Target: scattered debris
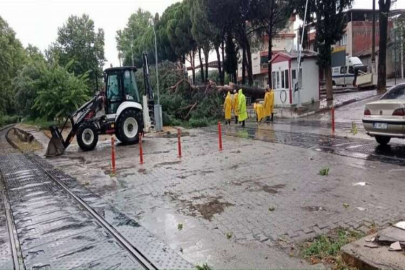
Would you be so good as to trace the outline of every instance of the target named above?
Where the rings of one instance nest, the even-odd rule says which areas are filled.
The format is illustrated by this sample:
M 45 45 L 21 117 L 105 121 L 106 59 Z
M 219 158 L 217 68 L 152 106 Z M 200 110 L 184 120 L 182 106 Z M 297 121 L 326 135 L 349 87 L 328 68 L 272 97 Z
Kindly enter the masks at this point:
M 275 209 L 275 207 L 269 207 L 269 211 L 273 212 Z
M 370 238 L 366 239 L 365 238 L 365 242 L 374 242 L 375 241 L 375 237 Z
M 85 183 L 86 186 L 90 185 L 90 183 L 91 182 L 87 181 Z
M 212 268 L 207 265 L 209 264 L 205 263 L 201 266 L 197 265 L 196 268 L 198 270 L 212 270 Z
M 354 122 L 352 122 L 352 125 L 351 132 L 354 136 L 355 135 L 358 133 L 358 129 L 356 123 Z
M 226 235 L 227 239 L 231 239 L 233 235 L 232 233 L 227 233 Z
M 343 203 L 343 206 L 347 209 L 349 206 L 349 204 L 345 203 Z
M 180 247 L 180 252 L 183 253 L 183 249 L 184 248 Z
M 319 175 L 324 176 L 330 175 L 329 174 L 330 168 L 324 168 L 319 171 Z
M 360 211 L 366 211 L 366 208 L 360 207 L 355 207 Z
M 354 183 L 351 185 L 356 186 L 363 186 L 370 185 L 366 182 L 357 182 L 359 183 Z
M 184 224 L 180 223 L 178 225 L 178 229 L 180 232 L 183 228 L 183 225 Z
M 364 245 L 365 247 L 372 248 L 377 248 L 380 246 L 378 244 L 372 243 L 368 243 Z
M 402 251 L 402 249 L 399 241 L 392 243 L 389 248 L 389 251 Z
M 327 269 L 350 269 L 343 260 L 341 254 L 341 247 L 347 244 L 357 240 L 361 238 L 363 234 L 341 228 L 333 229 L 329 234 L 319 236 L 309 242 L 305 242 L 302 247 L 301 254 L 306 259 L 312 264 L 325 263 L 331 265 L 331 267 Z
M 402 222 L 399 222 L 393 225 L 395 227 L 400 229 L 405 230 L 405 221 L 400 221 Z

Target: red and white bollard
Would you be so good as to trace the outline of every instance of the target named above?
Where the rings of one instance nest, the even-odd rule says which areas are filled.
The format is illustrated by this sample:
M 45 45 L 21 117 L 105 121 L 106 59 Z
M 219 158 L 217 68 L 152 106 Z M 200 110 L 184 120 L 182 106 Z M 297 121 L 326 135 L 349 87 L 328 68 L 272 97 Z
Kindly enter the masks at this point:
M 112 174 L 115 174 L 116 170 L 115 163 L 115 138 L 113 134 L 111 137 L 111 149 L 112 153 L 111 151 L 112 167 Z
M 219 151 L 222 151 L 223 150 L 222 141 L 222 133 L 221 122 L 218 122 L 218 128 L 219 144 Z
M 139 141 L 140 157 L 140 163 L 141 165 L 144 164 L 143 156 L 143 152 L 142 139 L 142 135 L 143 134 L 139 133 Z
M 331 109 L 331 113 L 332 129 L 333 134 L 335 131 L 335 110 L 333 105 Z
M 178 129 L 178 157 L 181 158 L 182 156 L 181 141 L 181 131 L 182 130 Z

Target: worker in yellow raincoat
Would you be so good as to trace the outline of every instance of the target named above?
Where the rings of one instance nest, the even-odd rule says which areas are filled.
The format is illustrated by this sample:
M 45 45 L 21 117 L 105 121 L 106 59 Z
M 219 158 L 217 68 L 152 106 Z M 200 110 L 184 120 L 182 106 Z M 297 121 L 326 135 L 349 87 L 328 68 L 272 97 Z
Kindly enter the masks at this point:
M 242 127 L 245 127 L 245 121 L 248 117 L 246 105 L 246 98 L 242 91 L 242 89 L 240 89 L 238 95 L 238 120 L 241 124 L 242 122 Z
M 254 110 L 256 114 L 256 116 L 257 122 L 261 122 L 261 121 L 264 117 L 264 108 L 262 104 L 258 103 L 254 103 Z
M 231 119 L 232 115 L 231 110 L 232 112 L 232 100 L 229 90 L 225 99 L 224 105 L 225 119 L 225 123 L 230 125 L 231 123 Z
M 235 117 L 235 124 L 238 124 L 238 110 L 239 106 L 238 99 L 238 94 L 235 89 L 234 92 L 233 99 L 233 103 L 232 105 L 234 106 L 232 106 Z
M 264 105 L 264 118 L 265 116 L 267 120 L 270 120 L 270 116 L 271 117 L 271 121 L 273 121 L 273 116 L 274 116 L 273 112 L 274 106 L 274 91 L 270 88 L 266 88 L 266 91 Z

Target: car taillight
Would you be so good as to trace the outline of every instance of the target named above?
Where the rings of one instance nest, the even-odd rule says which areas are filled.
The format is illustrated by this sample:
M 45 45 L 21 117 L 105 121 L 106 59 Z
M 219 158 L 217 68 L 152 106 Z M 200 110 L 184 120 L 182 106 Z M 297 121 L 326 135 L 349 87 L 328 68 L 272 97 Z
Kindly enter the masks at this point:
M 405 116 L 405 109 L 401 108 L 400 109 L 396 109 L 393 113 L 393 116 Z
M 370 110 L 366 108 L 364 111 L 364 115 L 367 116 L 371 115 L 371 111 Z

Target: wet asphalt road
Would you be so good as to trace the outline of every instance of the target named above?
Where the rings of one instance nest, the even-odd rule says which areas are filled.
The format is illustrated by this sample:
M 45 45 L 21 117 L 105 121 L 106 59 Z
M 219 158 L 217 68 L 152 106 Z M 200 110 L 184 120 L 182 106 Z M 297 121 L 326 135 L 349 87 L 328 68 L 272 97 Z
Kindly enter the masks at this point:
M 230 136 L 234 136 L 242 138 L 248 138 L 267 142 L 276 143 L 299 147 L 349 157 L 373 161 L 379 161 L 396 165 L 405 166 L 405 141 L 398 139 L 393 139 L 391 143 L 387 146 L 381 146 L 377 144 L 373 138 L 367 136 L 362 124 L 363 111 L 365 104 L 376 100 L 380 97 L 375 97 L 345 106 L 336 110 L 335 119 L 336 135 L 331 135 L 331 117 L 329 112 L 318 114 L 303 118 L 293 119 L 280 119 L 276 118 L 274 124 L 260 124 L 248 122 L 245 129 L 235 125 L 223 126 L 223 134 Z M 356 135 L 350 134 L 354 122 L 359 133 Z M 217 127 L 210 127 L 205 130 L 217 133 Z M 350 135 L 345 137 L 344 133 Z

